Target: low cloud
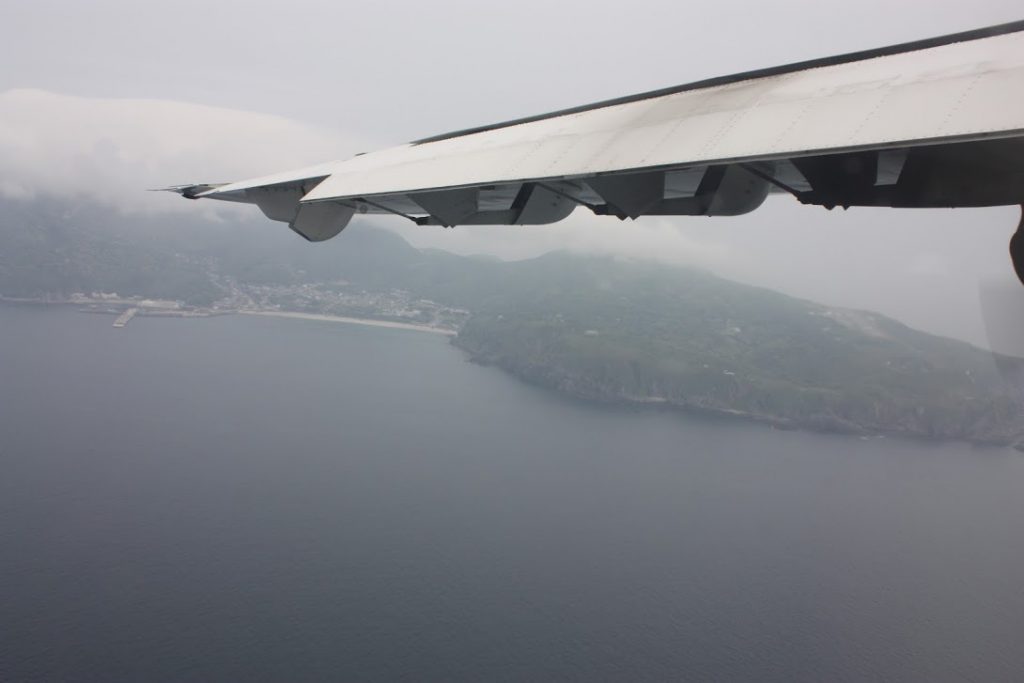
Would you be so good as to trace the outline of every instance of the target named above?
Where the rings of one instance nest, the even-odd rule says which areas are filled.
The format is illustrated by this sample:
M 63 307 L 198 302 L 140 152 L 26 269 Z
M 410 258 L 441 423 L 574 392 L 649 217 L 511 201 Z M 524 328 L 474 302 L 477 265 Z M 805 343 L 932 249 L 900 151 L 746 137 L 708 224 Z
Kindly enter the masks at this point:
M 359 141 L 351 136 L 269 115 L 172 101 L 147 99 L 111 99 L 76 97 L 38 90 L 20 89 L 0 92 L 0 193 L 8 197 L 60 196 L 89 198 L 128 211 L 196 210 L 175 196 L 147 194 L 146 189 L 193 182 L 225 182 L 344 157 L 361 151 Z
M 634 258 L 684 265 L 696 265 L 714 269 L 723 267 L 737 257 L 731 245 L 702 238 L 695 232 L 680 229 L 679 219 L 646 217 L 638 221 L 621 221 L 613 217 L 593 215 L 581 207 L 562 222 L 541 226 L 461 226 L 451 230 L 435 230 L 399 223 L 391 227 L 416 246 L 439 248 L 468 255 L 475 254 L 498 255 L 506 259 L 523 259 L 556 250 L 564 250 L 585 254 L 600 254 L 609 253 Z
M 459 252 L 497 254 L 506 258 L 523 258 L 554 249 L 567 249 L 579 252 L 605 252 L 706 268 L 728 278 L 769 288 L 825 304 L 878 311 L 920 329 L 988 346 L 987 332 L 978 302 L 980 282 L 1018 290 L 1005 247 L 1020 215 L 1017 207 L 947 210 L 901 210 L 870 208 L 831 211 L 802 205 L 786 196 L 775 196 L 756 212 L 734 218 L 678 217 L 644 217 L 634 222 L 594 216 L 580 208 L 564 223 L 537 227 L 460 227 L 453 230 L 433 230 L 402 225 L 397 230 L 415 244 Z

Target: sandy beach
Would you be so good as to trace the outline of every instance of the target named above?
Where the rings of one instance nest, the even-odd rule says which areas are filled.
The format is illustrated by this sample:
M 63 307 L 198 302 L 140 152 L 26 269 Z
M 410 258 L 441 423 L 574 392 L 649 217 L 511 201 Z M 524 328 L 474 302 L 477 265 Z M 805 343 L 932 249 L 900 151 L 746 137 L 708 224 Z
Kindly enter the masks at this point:
M 254 315 L 344 323 L 409 330 L 432 333 L 447 336 L 456 336 L 456 331 L 442 329 L 429 326 L 398 322 L 309 313 L 282 311 L 254 311 L 242 310 L 238 313 L 249 315 Z

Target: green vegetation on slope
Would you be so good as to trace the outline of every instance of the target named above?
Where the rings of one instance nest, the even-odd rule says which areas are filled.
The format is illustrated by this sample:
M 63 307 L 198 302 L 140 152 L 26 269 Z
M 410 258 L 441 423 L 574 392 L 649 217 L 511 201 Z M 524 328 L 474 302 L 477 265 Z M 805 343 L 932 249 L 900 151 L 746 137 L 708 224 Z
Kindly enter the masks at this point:
M 863 433 L 894 433 L 1008 443 L 1024 434 L 1020 393 L 1006 383 L 989 353 L 969 345 L 920 333 L 877 314 L 824 307 L 759 288 L 736 284 L 702 272 L 606 258 L 582 258 L 555 254 L 532 261 L 502 266 L 520 273 L 508 281 L 519 283 L 474 313 L 455 341 L 478 361 L 495 364 L 526 379 L 579 397 L 607 401 L 661 402 L 685 408 L 746 415 L 782 425 Z
M 202 306 L 224 295 L 227 281 L 268 286 L 344 280 L 367 291 L 399 290 L 471 312 L 455 343 L 477 361 L 496 365 L 526 380 L 582 398 L 610 402 L 660 403 L 687 409 L 742 415 L 786 426 L 860 433 L 887 433 L 1010 444 L 1024 439 L 1024 400 L 1019 389 L 1024 367 L 1019 359 L 1000 359 L 1003 370 L 1016 378 L 1013 386 L 996 368 L 991 354 L 966 344 L 921 333 L 877 314 L 824 307 L 767 290 L 730 282 L 701 271 L 611 258 L 558 254 L 512 263 L 414 249 L 391 233 L 356 224 L 330 243 L 310 245 L 274 223 L 214 224 L 176 219 L 118 215 L 97 207 L 64 205 L 56 202 L 8 202 L 0 205 L 0 296 L 34 296 L 94 291 L 177 299 Z

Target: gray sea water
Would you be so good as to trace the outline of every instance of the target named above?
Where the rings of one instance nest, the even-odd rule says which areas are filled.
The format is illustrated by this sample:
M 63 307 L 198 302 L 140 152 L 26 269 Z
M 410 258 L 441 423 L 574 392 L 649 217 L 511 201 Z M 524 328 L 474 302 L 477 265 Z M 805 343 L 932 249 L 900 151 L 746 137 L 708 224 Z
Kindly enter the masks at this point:
M 118 331 L 110 318 L 60 308 L 0 307 L 0 681 L 10 681 L 731 680 L 782 681 L 1019 681 L 1024 674 L 1024 456 L 1014 451 L 785 432 L 745 423 L 579 404 L 469 362 L 442 337 L 415 332 L 306 321 L 233 317 L 192 320 L 137 318 Z

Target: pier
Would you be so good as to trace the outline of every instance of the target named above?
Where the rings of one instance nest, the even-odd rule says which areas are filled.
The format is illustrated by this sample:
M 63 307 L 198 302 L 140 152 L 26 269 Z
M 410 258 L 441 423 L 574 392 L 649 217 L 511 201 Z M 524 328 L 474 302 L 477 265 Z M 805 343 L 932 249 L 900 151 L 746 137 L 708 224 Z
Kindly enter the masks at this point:
M 135 307 L 126 310 L 118 316 L 112 326 L 116 328 L 124 328 L 130 320 L 138 313 L 139 309 Z

